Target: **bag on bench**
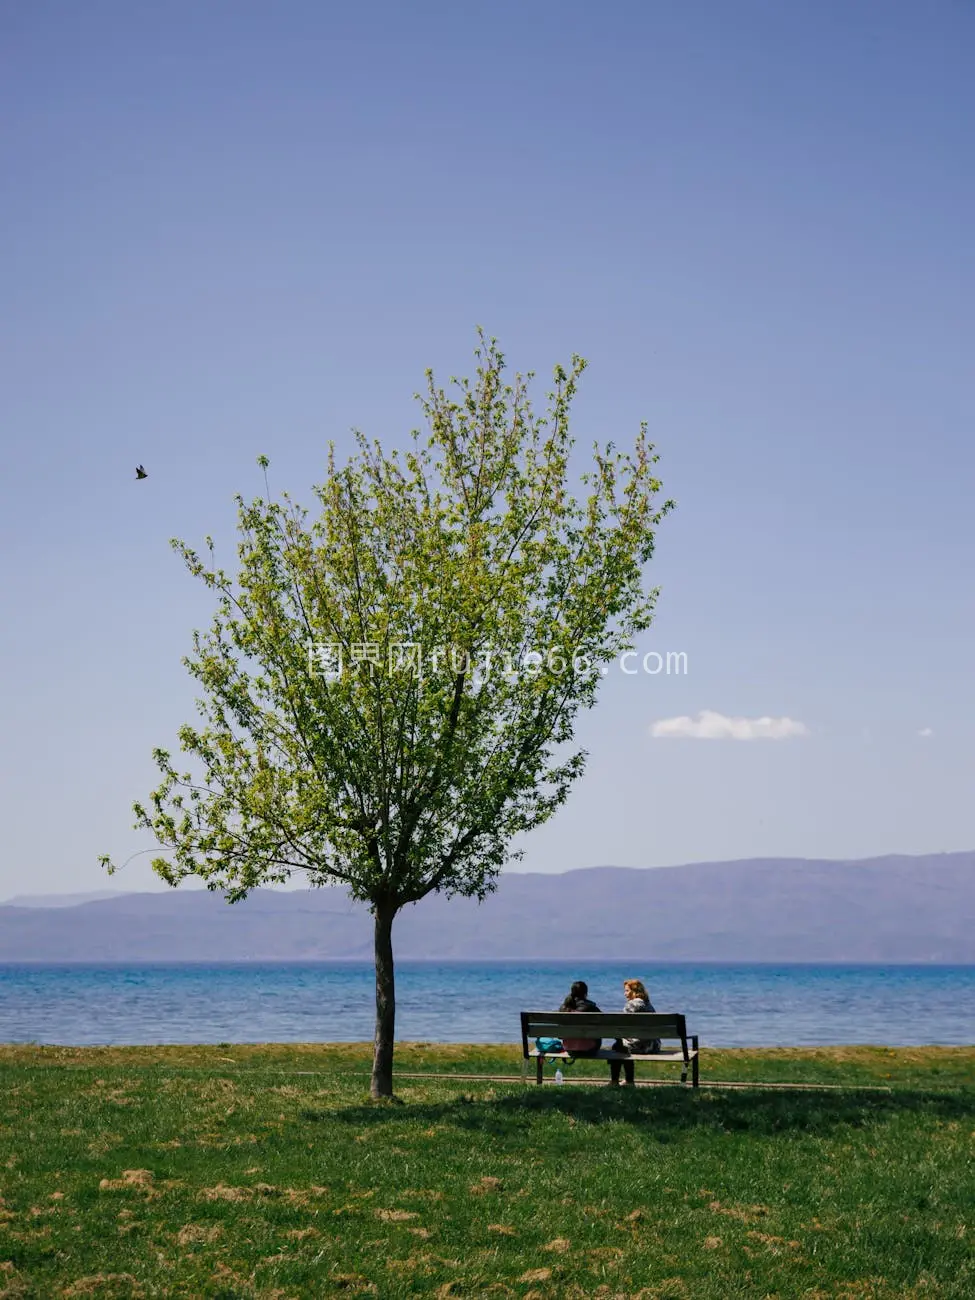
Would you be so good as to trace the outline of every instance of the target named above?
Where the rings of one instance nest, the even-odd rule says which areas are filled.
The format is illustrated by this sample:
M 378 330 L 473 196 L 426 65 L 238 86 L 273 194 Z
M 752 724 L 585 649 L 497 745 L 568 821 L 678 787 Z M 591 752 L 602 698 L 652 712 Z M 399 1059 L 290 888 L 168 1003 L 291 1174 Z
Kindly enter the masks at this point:
M 548 1037 L 540 1037 L 535 1039 L 537 1051 L 542 1054 L 558 1053 L 563 1051 L 563 1042 L 561 1039 Z

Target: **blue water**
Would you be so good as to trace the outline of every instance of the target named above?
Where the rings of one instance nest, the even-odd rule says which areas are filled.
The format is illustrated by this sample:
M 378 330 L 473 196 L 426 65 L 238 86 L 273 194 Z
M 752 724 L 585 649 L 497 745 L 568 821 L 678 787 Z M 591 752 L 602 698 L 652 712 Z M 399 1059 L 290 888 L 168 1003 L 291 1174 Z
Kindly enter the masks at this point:
M 915 967 L 706 964 L 668 964 L 633 970 L 630 965 L 589 963 L 586 968 L 562 963 L 403 963 L 397 966 L 397 1040 L 518 1042 L 520 1011 L 558 1007 L 573 978 L 587 979 L 591 996 L 604 1011 L 622 1009 L 621 982 L 627 976 L 643 977 L 657 1011 L 684 1012 L 690 1031 L 712 1046 L 754 1046 L 868 1043 L 892 1045 L 975 1043 L 975 966 Z M 72 1045 L 369 1040 L 373 1033 L 374 976 L 370 964 L 350 963 L 82 965 L 0 964 L 0 1041 Z

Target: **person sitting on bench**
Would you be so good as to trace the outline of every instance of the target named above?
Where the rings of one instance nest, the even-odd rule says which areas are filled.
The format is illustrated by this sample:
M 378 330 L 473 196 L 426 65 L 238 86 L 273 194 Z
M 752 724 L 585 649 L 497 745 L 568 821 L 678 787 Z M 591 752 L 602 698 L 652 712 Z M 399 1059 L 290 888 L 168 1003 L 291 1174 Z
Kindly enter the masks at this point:
M 643 982 L 637 979 L 627 979 L 623 983 L 626 1012 L 655 1012 Z M 642 1054 L 653 1054 L 660 1051 L 661 1044 L 659 1039 L 651 1040 L 626 1039 L 617 1039 L 612 1049 Z M 610 1061 L 611 1085 L 619 1086 L 621 1066 L 625 1075 L 626 1085 L 635 1086 L 635 1066 L 632 1060 Z
M 576 981 L 571 985 L 570 992 L 559 1008 L 560 1012 L 580 1012 L 599 1013 L 600 1009 L 588 996 L 588 985 L 583 981 Z M 575 1056 L 593 1056 L 601 1049 L 602 1039 L 563 1039 L 563 1048 Z

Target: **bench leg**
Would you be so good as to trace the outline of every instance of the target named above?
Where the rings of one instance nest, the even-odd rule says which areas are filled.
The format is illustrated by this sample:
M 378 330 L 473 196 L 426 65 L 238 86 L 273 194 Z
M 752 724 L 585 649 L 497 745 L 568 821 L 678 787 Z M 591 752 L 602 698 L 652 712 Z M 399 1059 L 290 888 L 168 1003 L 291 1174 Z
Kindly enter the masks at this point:
M 537 1074 L 537 1079 L 536 1081 L 539 1086 L 542 1085 L 543 1081 L 544 1057 L 540 1055 L 536 1058 Z
M 697 1036 L 692 1037 L 692 1045 L 695 1052 L 692 1067 L 692 1086 L 696 1088 L 699 1086 L 699 1040 Z

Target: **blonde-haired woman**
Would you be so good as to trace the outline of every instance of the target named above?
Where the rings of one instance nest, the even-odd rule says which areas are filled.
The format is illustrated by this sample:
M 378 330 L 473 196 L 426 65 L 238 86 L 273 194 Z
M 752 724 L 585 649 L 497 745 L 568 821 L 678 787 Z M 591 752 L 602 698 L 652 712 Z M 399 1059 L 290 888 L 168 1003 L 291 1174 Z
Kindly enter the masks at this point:
M 626 979 L 623 984 L 626 1012 L 651 1012 L 655 1011 L 643 982 L 637 979 Z M 640 1054 L 653 1054 L 660 1050 L 660 1039 L 646 1040 L 626 1038 L 618 1041 L 613 1045 L 616 1050 Z M 610 1061 L 611 1085 L 618 1085 L 622 1066 L 626 1083 L 631 1086 L 635 1086 L 635 1067 L 632 1060 Z

